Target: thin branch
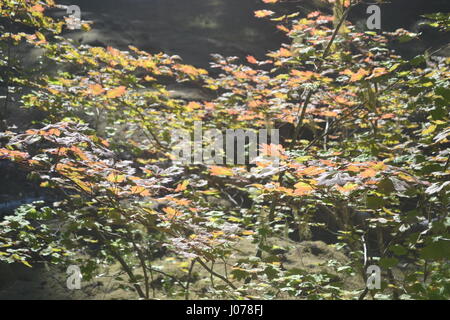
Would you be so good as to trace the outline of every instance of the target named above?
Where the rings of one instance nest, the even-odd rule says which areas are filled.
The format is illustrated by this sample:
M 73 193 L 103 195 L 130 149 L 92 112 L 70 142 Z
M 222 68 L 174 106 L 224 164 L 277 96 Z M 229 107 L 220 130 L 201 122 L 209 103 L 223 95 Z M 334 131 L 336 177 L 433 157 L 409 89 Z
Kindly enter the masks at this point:
M 314 93 L 318 90 L 315 89 L 310 89 L 307 94 L 303 104 L 302 105 L 300 115 L 297 122 L 291 142 L 287 150 L 291 150 L 294 146 L 298 138 L 300 132 L 303 126 L 304 119 L 306 114 L 306 110 Z M 330 52 L 332 46 L 344 22 L 345 22 L 350 11 L 355 5 L 351 3 L 347 9 L 346 9 L 337 25 L 334 30 L 332 36 L 325 49 L 322 55 L 321 60 L 318 65 L 316 69 L 318 70 L 322 67 L 323 63 Z M 276 205 L 278 197 L 272 202 L 270 209 L 269 216 L 269 223 L 273 222 Z M 280 185 L 284 177 L 285 172 L 283 170 L 278 177 L 278 181 Z
M 192 274 L 193 270 L 196 260 L 197 259 L 193 259 L 191 262 L 191 263 L 188 274 L 186 286 L 185 285 L 186 291 L 185 296 L 185 300 L 189 300 L 189 297 L 190 291 L 189 291 L 192 278 Z
M 186 290 L 186 285 L 179 279 L 178 278 L 163 271 L 152 267 L 151 266 L 147 266 L 147 268 L 150 272 L 154 272 L 159 273 L 169 278 L 170 278 L 179 284 L 182 288 Z
M 149 297 L 149 288 L 150 286 L 149 279 L 146 266 L 146 263 L 143 255 L 142 252 L 136 243 L 132 240 L 131 241 L 133 245 L 133 246 L 137 253 L 139 261 L 140 261 L 141 267 L 143 271 L 144 277 L 145 287 L 145 291 L 146 299 L 150 298 Z
M 230 286 L 232 289 L 237 290 L 237 287 L 232 283 L 225 277 L 216 272 L 207 266 L 200 258 L 196 258 L 196 262 L 197 260 L 203 268 L 204 268 L 213 275 L 220 279 Z
M 358 299 L 361 300 L 363 300 L 369 291 L 367 285 L 367 277 L 366 273 L 368 261 L 367 252 L 367 247 L 364 235 L 362 235 L 361 238 L 363 246 L 364 261 L 363 268 L 363 278 L 365 283 L 365 287 L 363 291 L 360 295 Z

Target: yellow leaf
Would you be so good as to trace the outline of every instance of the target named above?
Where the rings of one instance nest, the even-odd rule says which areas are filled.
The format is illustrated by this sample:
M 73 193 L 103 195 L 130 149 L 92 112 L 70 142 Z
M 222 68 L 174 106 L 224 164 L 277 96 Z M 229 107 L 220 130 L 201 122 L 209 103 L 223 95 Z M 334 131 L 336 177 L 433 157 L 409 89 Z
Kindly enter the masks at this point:
M 134 194 L 138 194 L 142 196 L 149 196 L 150 194 L 150 193 L 145 187 L 141 186 L 133 186 L 131 189 L 131 193 Z
M 192 102 L 194 101 L 191 102 L 190 101 L 186 107 L 186 111 L 189 112 L 191 112 L 196 109 L 201 109 L 202 107 L 202 105 L 196 102 Z
M 175 217 L 181 216 L 182 214 L 183 213 L 179 211 L 170 207 L 167 207 L 162 210 L 168 215 L 166 216 L 170 219 L 171 219 Z
M 302 175 L 315 176 L 320 174 L 326 171 L 323 169 L 318 167 L 312 166 L 311 167 L 303 168 L 305 169 L 300 169 L 298 172 L 298 174 Z
M 125 176 L 123 175 L 119 175 L 112 173 L 108 175 L 107 180 L 107 181 L 115 183 L 120 183 L 124 181 L 125 180 Z
M 189 181 L 188 180 L 184 180 L 181 184 L 178 184 L 177 189 L 176 187 L 175 192 L 180 192 L 186 190 L 187 186 L 189 183 Z
M 30 268 L 32 268 L 32 264 L 31 266 L 27 261 L 23 260 L 19 261 L 26 266 Z
M 294 185 L 295 189 L 294 193 L 297 195 L 301 195 L 300 196 L 309 194 L 312 190 L 313 192 L 313 188 L 312 186 L 308 184 L 303 182 L 300 182 Z
M 45 37 L 42 33 L 38 31 L 38 32 L 35 33 L 35 34 L 40 41 L 42 42 L 46 42 L 46 38 Z
M 345 194 L 350 192 L 356 189 L 359 186 L 356 184 L 351 183 L 347 183 L 343 186 L 335 185 L 335 188 L 340 192 Z
M 214 231 L 213 233 L 212 231 L 213 238 L 216 238 L 222 235 L 224 235 L 224 232 L 222 231 Z
M 71 178 L 73 182 L 74 182 L 81 188 L 85 191 L 87 192 L 91 192 L 92 190 L 86 183 L 81 180 L 77 178 Z
M 424 129 L 421 134 L 423 135 L 427 135 L 433 133 L 437 128 L 437 126 L 433 124 L 433 125 L 428 126 L 428 128 Z

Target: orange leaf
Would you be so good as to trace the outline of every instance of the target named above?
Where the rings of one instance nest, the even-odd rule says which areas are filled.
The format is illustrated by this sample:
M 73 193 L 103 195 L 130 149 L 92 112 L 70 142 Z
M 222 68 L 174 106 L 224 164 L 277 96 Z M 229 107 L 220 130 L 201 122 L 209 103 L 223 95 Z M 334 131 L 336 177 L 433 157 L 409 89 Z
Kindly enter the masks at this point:
M 144 187 L 140 186 L 133 186 L 131 189 L 131 193 L 134 194 L 138 194 L 142 196 L 150 196 L 150 192 Z
M 107 97 L 110 98 L 117 98 L 125 94 L 126 90 L 126 88 L 125 86 L 121 86 L 116 88 L 115 88 L 108 91 L 107 93 Z
M 373 78 L 379 77 L 388 73 L 387 69 L 385 68 L 375 68 L 370 76 L 366 78 L 369 80 Z
M 258 10 L 253 13 L 255 13 L 255 17 L 260 18 L 261 18 L 272 15 L 273 13 L 274 15 L 274 12 L 269 10 Z
M 248 62 L 252 64 L 257 64 L 258 62 L 254 57 L 249 55 L 249 56 L 246 57 Z
M 85 161 L 89 160 L 85 153 L 79 148 L 76 146 L 72 146 L 70 149 L 72 152 L 79 156 L 79 158 L 80 158 Z
M 49 130 L 48 133 L 50 135 L 60 136 L 61 133 L 59 129 L 53 128 Z
M 360 174 L 361 177 L 364 178 L 370 178 L 374 177 L 377 173 L 377 171 L 373 169 L 369 168 L 367 169 Z
M 348 69 L 340 73 L 348 76 L 350 76 L 350 81 L 353 82 L 359 81 L 369 74 L 369 72 L 361 68 L 355 73 Z
M 94 85 L 89 85 L 89 88 L 88 93 L 95 96 L 95 95 L 99 95 L 103 93 L 106 90 L 99 84 L 92 84 Z
M 223 167 L 217 166 L 210 166 L 209 168 L 212 175 L 214 175 L 221 176 L 219 175 L 228 176 L 233 176 L 233 172 L 231 169 Z
M 112 56 L 116 56 L 120 55 L 120 51 L 116 49 L 109 46 L 108 45 L 107 50 Z
M 191 112 L 194 110 L 199 109 L 203 108 L 202 107 L 202 105 L 197 102 L 191 101 L 191 103 L 190 101 L 186 107 L 186 111 Z
M 295 194 L 300 196 L 309 194 L 312 190 L 313 192 L 313 187 L 310 185 L 303 182 L 300 182 L 294 185 L 295 189 L 296 188 L 294 192 Z
M 181 184 L 178 184 L 176 190 L 175 188 L 175 192 L 179 192 L 183 191 L 187 189 L 187 184 L 188 186 L 189 182 L 188 180 L 184 180 Z
M 43 12 L 45 9 L 42 5 L 38 4 L 35 5 L 31 7 L 31 11 L 39 12 Z
M 162 210 L 168 215 L 166 216 L 170 219 L 171 219 L 175 217 L 181 216 L 182 214 L 183 213 L 179 211 L 170 207 L 167 207 Z

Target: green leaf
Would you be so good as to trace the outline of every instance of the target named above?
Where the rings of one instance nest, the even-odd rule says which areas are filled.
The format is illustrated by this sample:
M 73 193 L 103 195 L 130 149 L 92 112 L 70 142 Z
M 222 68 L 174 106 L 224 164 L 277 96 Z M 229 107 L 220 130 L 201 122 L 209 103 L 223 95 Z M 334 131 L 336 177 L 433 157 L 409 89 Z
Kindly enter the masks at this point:
M 430 243 L 421 250 L 421 256 L 422 258 L 427 260 L 431 260 L 450 259 L 450 241 L 440 240 L 438 240 L 438 241 Z
M 396 266 L 399 262 L 400 261 L 396 258 L 381 258 L 379 262 L 380 266 L 380 267 L 385 268 L 391 268 Z

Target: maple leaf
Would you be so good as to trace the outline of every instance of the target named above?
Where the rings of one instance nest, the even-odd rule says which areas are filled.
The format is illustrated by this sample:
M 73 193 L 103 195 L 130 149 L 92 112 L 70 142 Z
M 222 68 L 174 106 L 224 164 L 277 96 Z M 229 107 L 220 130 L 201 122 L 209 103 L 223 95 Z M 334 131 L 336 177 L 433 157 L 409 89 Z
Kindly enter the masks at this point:
M 183 191 L 187 189 L 187 185 L 189 184 L 189 180 L 185 180 L 180 184 L 178 184 L 176 190 L 175 188 L 175 192 L 179 192 Z
M 325 173 L 325 169 L 313 166 L 302 169 L 299 169 L 297 172 L 297 174 L 302 175 L 315 176 L 323 173 L 324 171 Z
M 94 96 L 102 94 L 105 90 L 100 84 L 93 84 L 88 86 L 88 92 L 90 95 L 94 95 Z
M 15 159 L 25 159 L 29 157 L 28 153 L 21 152 L 17 151 L 9 150 L 4 148 L 0 148 L 0 159 L 6 159 L 10 158 Z
M 292 70 L 291 73 L 293 76 L 297 77 L 302 81 L 307 81 L 313 78 L 314 77 L 318 78 L 321 76 L 318 74 L 310 71 L 306 71 Z
M 108 45 L 107 50 L 112 56 L 118 56 L 120 55 L 120 51 L 116 49 L 109 46 Z
M 194 66 L 180 64 L 174 66 L 175 69 L 180 71 L 190 76 L 196 77 L 200 75 L 204 75 L 208 73 L 206 70 L 193 67 Z
M 367 80 L 369 80 L 373 78 L 376 78 L 382 76 L 386 74 L 388 74 L 388 72 L 386 68 L 375 68 L 372 73 L 368 78 L 367 76 Z
M 167 214 L 167 218 L 169 219 L 173 219 L 175 217 L 181 216 L 182 214 L 183 213 L 179 211 L 170 207 L 167 207 L 162 210 Z
M 280 57 L 288 57 L 292 56 L 292 55 L 291 51 L 288 50 L 284 48 L 280 48 L 280 49 L 277 55 Z
M 246 57 L 247 61 L 252 64 L 257 64 L 258 62 L 255 58 L 255 57 L 249 55 L 249 56 Z
M 260 18 L 266 17 L 274 14 L 274 12 L 269 10 L 258 10 L 254 12 L 255 16 L 255 17 Z
M 41 13 L 45 11 L 45 9 L 42 5 L 38 4 L 35 5 L 30 8 L 32 12 L 33 11 L 35 12 L 39 12 Z
M 311 185 L 308 184 L 303 182 L 300 182 L 294 185 L 295 188 L 294 193 L 296 195 L 297 195 L 301 196 L 310 194 L 314 189 Z
M 352 70 L 347 69 L 340 73 L 348 76 L 350 76 L 350 82 L 354 82 L 362 80 L 365 76 L 369 75 L 369 72 L 366 70 L 361 68 L 355 73 L 351 71 Z
M 310 13 L 307 15 L 307 18 L 315 18 L 321 15 L 321 12 L 319 11 L 315 11 Z
M 360 172 L 362 169 L 356 165 L 352 164 L 347 166 L 347 170 L 353 172 Z
M 277 145 L 273 144 L 264 144 L 264 142 L 261 146 L 261 154 L 264 155 L 269 156 L 274 158 L 287 159 L 287 156 L 285 155 L 285 151 L 282 145 L 280 144 Z
M 109 98 L 117 98 L 125 94 L 126 90 L 126 88 L 125 86 L 122 86 L 115 88 L 108 91 L 106 95 Z
M 202 105 L 197 102 L 195 102 L 191 101 L 191 103 L 190 101 L 186 107 L 186 111 L 191 112 L 194 110 L 199 109 L 203 108 L 202 107 Z
M 210 166 L 209 169 L 211 173 L 211 175 L 219 176 L 223 175 L 224 176 L 233 176 L 233 172 L 231 169 L 219 166 Z
M 377 171 L 371 168 L 369 168 L 367 169 L 358 175 L 360 175 L 360 177 L 365 178 L 371 178 L 375 176 L 376 176 L 377 172 Z
M 120 183 L 124 181 L 125 180 L 125 176 L 123 175 L 118 175 L 116 174 L 112 173 L 107 176 L 107 181 L 114 183 Z
M 278 25 L 276 26 L 277 28 L 278 29 L 286 33 L 289 33 L 290 31 L 288 28 L 282 25 Z
M 335 185 L 334 187 L 340 192 L 344 194 L 347 194 L 354 190 L 358 188 L 358 185 L 353 183 L 347 183 L 343 186 Z
M 80 158 L 85 161 L 89 160 L 87 156 L 81 149 L 76 146 L 73 146 L 69 149 L 74 153 Z
M 145 187 L 141 186 L 134 186 L 132 187 L 131 188 L 131 193 L 133 194 L 137 194 L 144 197 L 146 196 L 150 196 L 151 194 Z

